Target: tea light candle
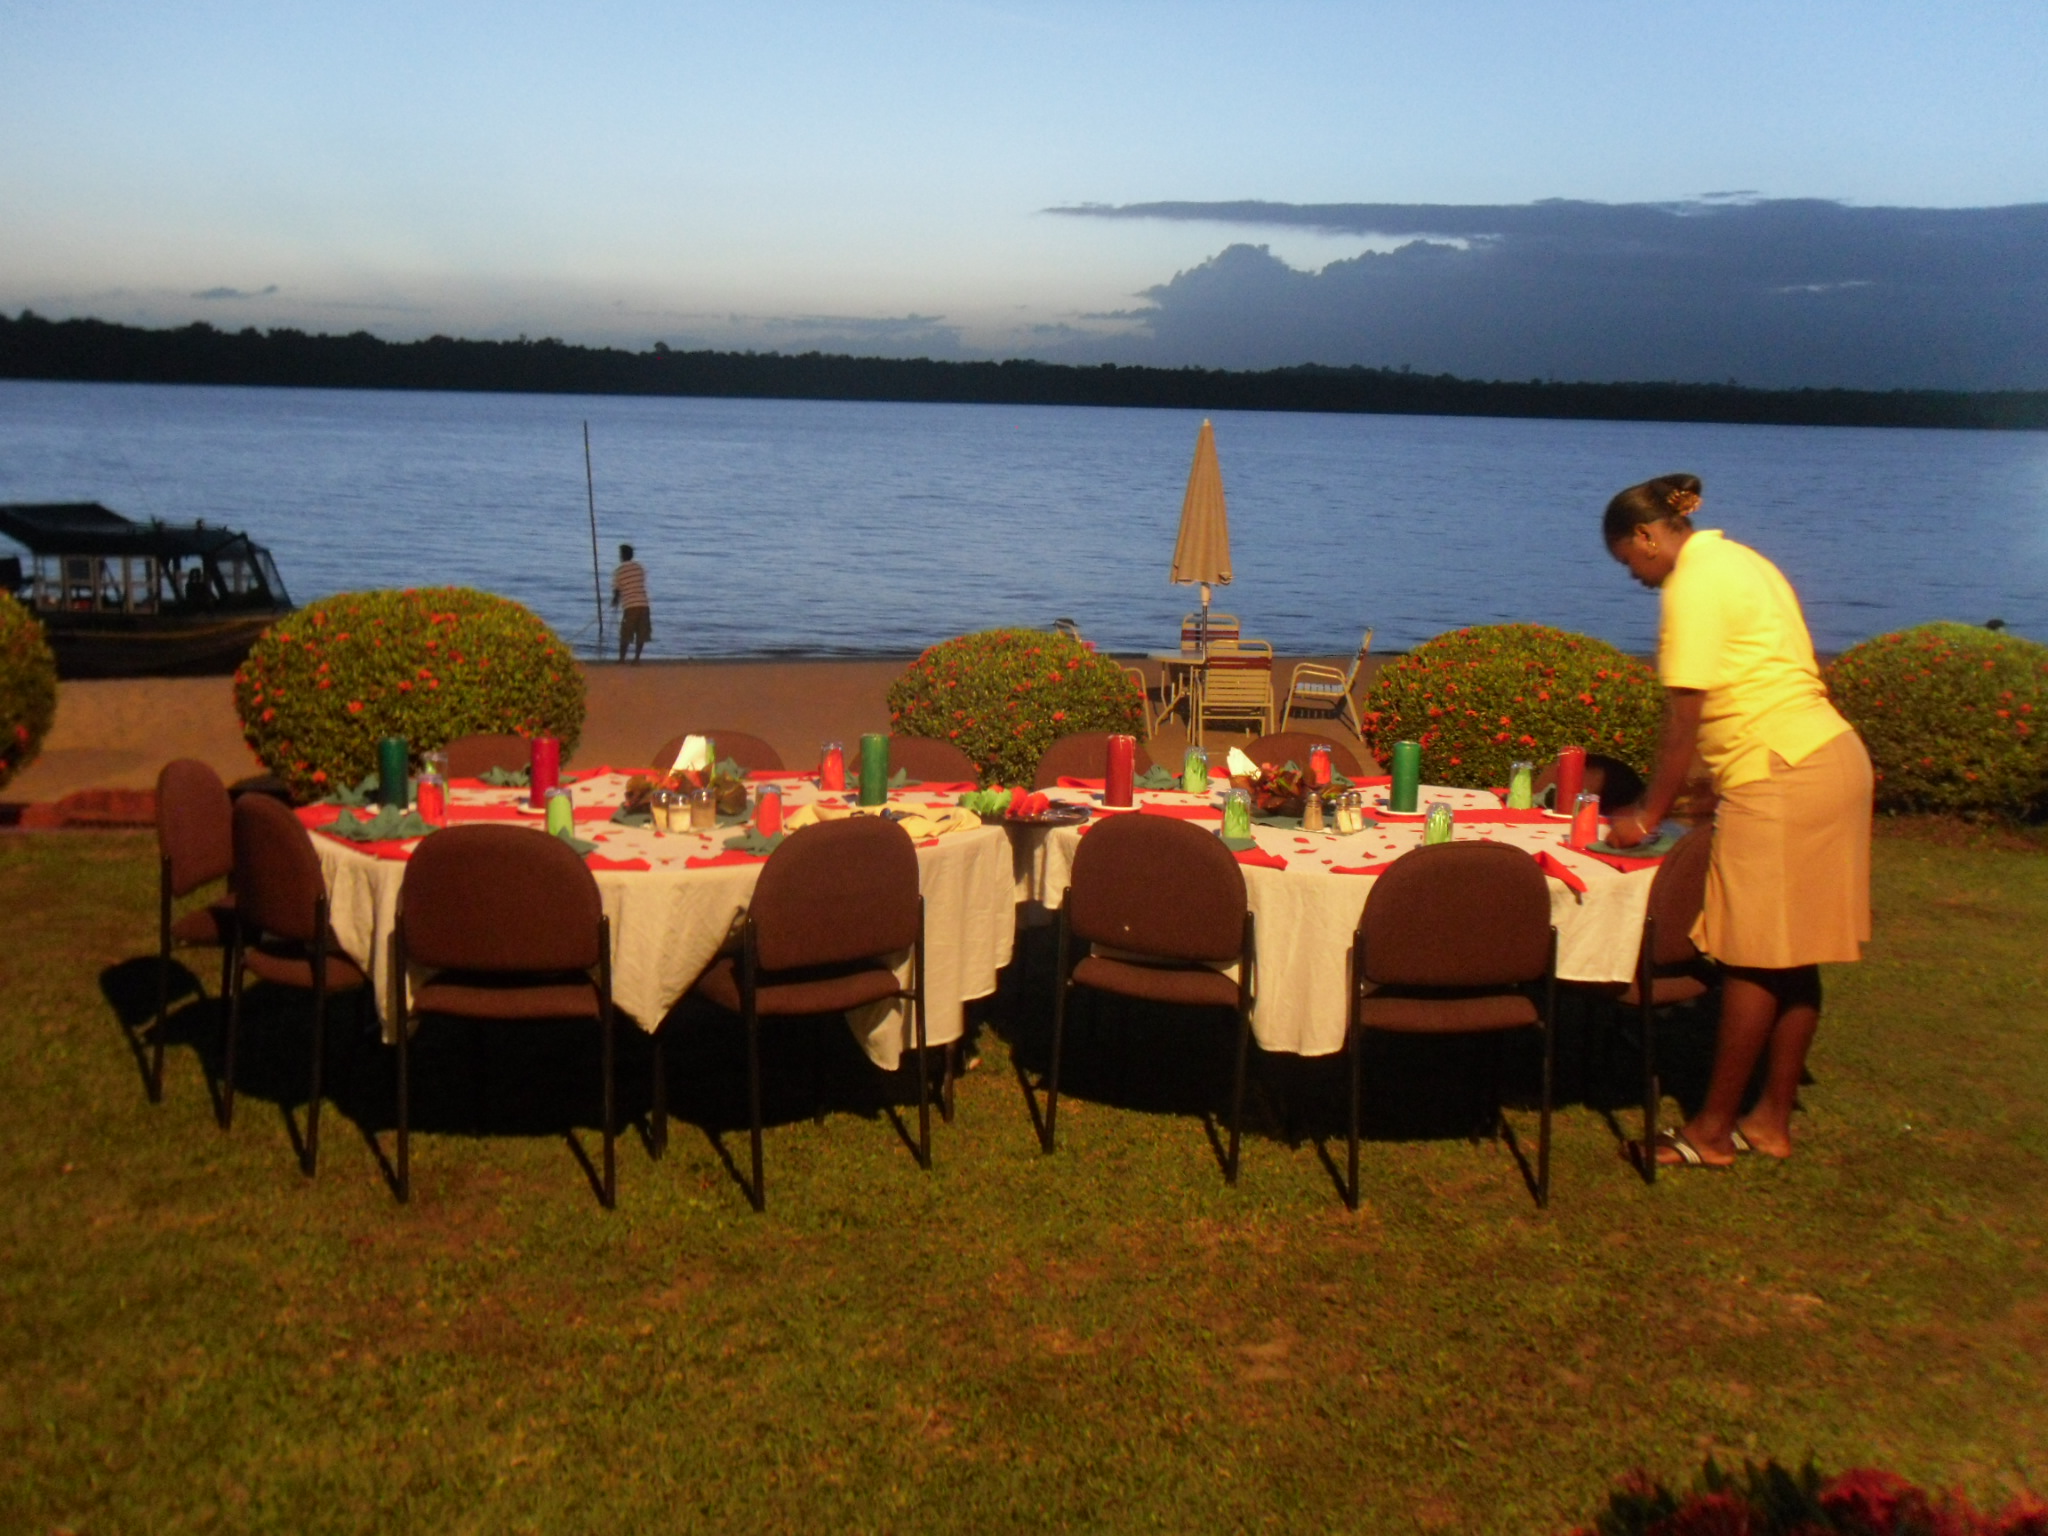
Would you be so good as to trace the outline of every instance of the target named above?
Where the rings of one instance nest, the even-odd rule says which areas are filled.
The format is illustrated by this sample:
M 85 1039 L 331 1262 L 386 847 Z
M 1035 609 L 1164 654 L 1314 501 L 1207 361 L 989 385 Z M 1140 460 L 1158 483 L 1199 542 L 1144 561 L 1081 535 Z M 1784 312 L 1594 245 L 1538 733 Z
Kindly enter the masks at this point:
M 1518 761 L 1511 765 L 1509 782 L 1505 804 L 1509 809 L 1527 809 L 1533 807 L 1533 794 L 1532 790 L 1534 767 L 1532 762 Z
M 1583 850 L 1600 838 L 1598 796 L 1582 792 L 1575 799 L 1573 818 L 1567 840 L 1567 847 Z
M 1558 811 L 1573 811 L 1584 788 L 1585 768 L 1585 751 L 1580 746 L 1566 746 L 1558 752 L 1556 760 L 1555 793 L 1553 804 Z
M 826 791 L 843 792 L 846 787 L 844 753 L 842 743 L 835 741 L 828 741 L 823 744 L 821 752 L 820 775 L 820 788 Z
M 780 788 L 771 784 L 760 788 L 755 809 L 755 823 L 757 832 L 764 837 L 772 837 L 782 829 L 782 798 Z
M 1135 737 L 1125 734 L 1112 734 L 1107 741 L 1104 804 L 1113 807 L 1129 807 L 1133 804 L 1136 742 Z
M 574 824 L 573 803 L 567 790 L 556 786 L 545 793 L 545 827 L 550 834 L 564 836 L 572 834 Z
M 1412 741 L 1396 742 L 1393 749 L 1391 781 L 1388 808 L 1396 813 L 1411 813 L 1417 810 L 1421 768 L 1421 749 L 1419 743 Z
M 862 735 L 860 742 L 860 774 L 858 803 L 863 806 L 878 806 L 886 803 L 888 792 L 889 766 L 888 739 L 886 735 L 868 733 Z
M 529 760 L 529 805 L 535 809 L 545 808 L 548 791 L 556 787 L 560 778 L 560 741 L 549 735 L 537 735 L 531 740 Z
M 386 737 L 378 743 L 378 784 L 377 799 L 380 804 L 403 807 L 408 802 L 407 785 L 407 742 L 401 737 Z
M 446 826 L 446 787 L 444 778 L 434 771 L 421 774 L 416 786 L 417 811 L 422 820 L 435 827 Z
M 716 829 L 716 807 L 714 790 L 707 785 L 690 789 L 688 793 L 689 805 L 689 825 L 692 832 L 710 832 Z

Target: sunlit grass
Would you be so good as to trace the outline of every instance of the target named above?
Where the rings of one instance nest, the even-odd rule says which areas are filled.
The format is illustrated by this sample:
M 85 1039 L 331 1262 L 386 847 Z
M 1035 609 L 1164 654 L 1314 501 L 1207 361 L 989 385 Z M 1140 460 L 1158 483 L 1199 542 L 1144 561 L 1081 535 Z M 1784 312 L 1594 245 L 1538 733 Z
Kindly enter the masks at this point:
M 115 1008 L 153 939 L 153 853 L 142 836 L 0 838 L 4 1227 L 0 1302 L 0 1525 L 16 1531 L 752 1529 L 1547 1530 L 1583 1520 L 1630 1465 L 1683 1480 L 1705 1451 L 1875 1463 L 1997 1503 L 2020 1482 L 2048 1488 L 2047 1349 L 2048 859 L 2025 849 L 1890 836 L 1877 845 L 1878 938 L 1865 965 L 1834 972 L 1796 1159 L 1639 1184 L 1603 1116 L 1576 1101 L 1559 1117 L 1553 1209 L 1536 1212 L 1504 1146 L 1452 1136 L 1371 1142 L 1364 1212 L 1343 1210 L 1312 1136 L 1337 1129 L 1334 1064 L 1275 1064 L 1255 1105 L 1240 1188 L 1224 1187 L 1199 1116 L 1210 1079 L 1146 1067 L 1177 1033 L 1145 1019 L 1143 1049 L 1121 1064 L 1106 1032 L 1081 1038 L 1057 1156 L 1040 1157 L 1007 1043 L 1035 1062 L 1038 970 L 999 1006 L 929 1175 L 919 1173 L 842 1030 L 820 1035 L 826 1119 L 814 1123 L 806 1038 L 779 1052 L 766 1216 L 751 1215 L 703 1123 L 744 1163 L 732 1041 L 701 1020 L 672 1056 L 683 1111 L 664 1163 L 622 1137 L 620 1210 L 601 1212 L 564 1131 L 594 1155 L 594 1052 L 574 1035 L 424 1042 L 413 1206 L 392 1203 L 367 1131 L 390 1152 L 386 1054 L 339 1026 L 319 1179 L 299 1177 L 279 1102 L 299 1113 L 304 1046 L 295 999 L 257 1010 L 236 1129 L 216 1130 L 200 1063 L 211 1016 L 181 1013 L 164 1104 L 147 1105 Z M 644 1102 L 646 1054 L 625 1054 L 628 1103 Z M 1216 1059 L 1218 1039 L 1187 1031 L 1188 1062 Z M 1567 1083 L 1582 1082 L 1578 1030 L 1567 1039 Z M 1305 1136 L 1281 1139 L 1283 1092 Z

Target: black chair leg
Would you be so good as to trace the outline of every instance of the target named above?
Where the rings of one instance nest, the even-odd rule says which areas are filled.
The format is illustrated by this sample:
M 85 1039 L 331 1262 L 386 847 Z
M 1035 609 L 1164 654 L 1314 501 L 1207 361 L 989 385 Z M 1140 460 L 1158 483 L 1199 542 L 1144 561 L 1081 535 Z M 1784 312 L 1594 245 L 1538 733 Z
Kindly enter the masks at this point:
M 1051 1154 L 1056 1147 L 1056 1121 L 1063 1042 L 1069 993 L 1071 989 L 1069 978 L 1069 926 L 1067 910 L 1063 901 L 1058 926 L 1053 1028 L 1047 1077 L 1047 1095 L 1041 1135 L 1042 1153 Z
M 409 1203 L 410 1191 L 409 1148 L 409 1038 L 411 1021 L 404 1011 L 394 1013 L 394 1025 L 396 1056 L 396 1197 L 400 1204 Z
M 919 1118 L 919 1144 L 918 1163 L 927 1172 L 931 1169 L 930 1100 L 928 1073 L 928 1040 L 924 985 L 923 906 L 920 897 L 918 934 L 912 959 L 916 970 L 916 980 L 912 998 Z
M 955 1094 L 956 1066 L 960 1044 L 959 1040 L 947 1044 L 943 1049 L 941 1103 L 941 1119 L 949 1125 L 953 1122 L 955 1110 Z
M 1233 1185 L 1237 1182 L 1240 1158 L 1241 1124 L 1250 1029 L 1248 1014 L 1240 1011 L 1238 1015 L 1226 1175 L 1226 1183 Z
M 601 1009 L 601 1046 L 603 1073 L 602 1098 L 602 1134 L 603 1138 L 602 1203 L 607 1210 L 616 1208 L 615 1129 L 615 1021 L 613 1011 L 607 1002 Z
M 324 1029 L 327 1010 L 324 965 L 316 968 L 313 998 L 311 1055 L 305 1145 L 302 1161 L 302 1171 L 309 1179 L 317 1174 L 320 1114 L 323 1087 Z
M 1543 1052 L 1539 1133 L 1537 1202 L 1540 1208 L 1547 1208 L 1550 1189 L 1550 1172 L 1556 1045 L 1556 933 L 1552 929 L 1549 968 L 1545 980 L 1543 1027 Z
M 653 1051 L 651 1092 L 651 1141 L 653 1158 L 658 1161 L 666 1154 L 668 1139 L 668 1115 L 665 1029 L 659 1029 L 650 1037 Z
M 750 989 L 743 1010 L 747 1057 L 748 1093 L 750 1121 L 751 1181 L 748 1193 L 753 1209 L 757 1212 L 765 1211 L 765 1193 L 763 1163 L 763 1138 L 758 1031 L 758 1021 Z
M 1639 1026 L 1642 1055 L 1642 1092 L 1641 1175 L 1646 1183 L 1654 1183 L 1657 1176 L 1657 1121 L 1661 1098 L 1661 1085 L 1656 1067 L 1654 1038 L 1655 1012 L 1649 992 L 1645 989 L 1642 998 Z
M 223 1075 L 219 1121 L 222 1130 L 232 1129 L 234 1108 L 236 1055 L 244 989 L 244 974 L 241 964 L 240 940 L 236 940 L 230 965 L 233 977 L 227 1012 L 222 1071 Z
M 1348 1135 L 1348 1180 L 1345 1194 L 1347 1207 L 1355 1212 L 1360 1206 L 1360 1178 L 1359 1159 L 1362 1088 L 1362 1033 L 1354 1022 L 1348 1033 L 1347 1048 L 1350 1081 Z

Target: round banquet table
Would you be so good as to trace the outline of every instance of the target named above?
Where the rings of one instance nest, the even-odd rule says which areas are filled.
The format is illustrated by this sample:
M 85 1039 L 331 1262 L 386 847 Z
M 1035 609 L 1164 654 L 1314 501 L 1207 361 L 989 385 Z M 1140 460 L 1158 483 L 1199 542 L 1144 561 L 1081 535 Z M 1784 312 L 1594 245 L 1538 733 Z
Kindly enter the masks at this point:
M 614 1004 L 644 1030 L 652 1031 L 712 960 L 750 898 L 765 857 L 728 852 L 723 845 L 746 829 L 734 824 L 706 834 L 660 834 L 611 822 L 630 776 L 607 768 L 569 776 L 578 836 L 598 845 L 588 857 L 611 928 Z M 973 826 L 920 841 L 917 851 L 925 913 L 927 1043 L 940 1046 L 962 1036 L 964 1002 L 992 993 L 1013 949 L 1017 877 L 1010 837 L 1000 826 Z M 358 844 L 319 831 L 348 810 L 317 805 L 301 810 L 330 892 L 332 926 L 345 951 L 368 968 L 387 1039 L 390 1035 L 391 941 L 406 859 L 416 842 Z M 495 822 L 539 827 L 538 819 L 521 814 L 527 792 L 457 779 L 449 788 L 449 824 Z M 881 1067 L 894 1070 L 913 1035 L 907 1004 L 892 1001 L 848 1016 L 863 1050 Z M 823 793 L 804 775 L 762 775 L 783 791 L 786 815 L 804 805 L 845 806 L 852 796 Z M 916 786 L 891 794 L 890 805 L 900 809 L 952 803 L 963 786 Z
M 1384 820 L 1357 834 L 1314 833 L 1254 822 L 1256 849 L 1238 853 L 1255 922 L 1254 1033 L 1262 1049 L 1305 1055 L 1332 1054 L 1345 1046 L 1348 954 L 1368 894 L 1384 865 L 1422 842 L 1422 818 Z M 1655 861 L 1625 858 L 1609 860 L 1563 847 L 1566 822 L 1542 812 L 1504 810 L 1499 796 L 1489 791 L 1424 785 L 1418 803 L 1448 802 L 1459 817 L 1455 838 L 1498 841 L 1545 856 L 1561 980 L 1595 983 L 1627 982 L 1633 975 Z M 1019 893 L 1057 909 L 1070 882 L 1074 853 L 1099 816 L 1080 826 L 1043 829 L 1018 853 Z M 1136 814 L 1173 815 L 1207 830 L 1220 829 L 1223 780 L 1208 795 L 1139 791 Z M 1114 814 L 1103 809 L 1097 781 L 1069 779 L 1047 794 Z M 1361 781 L 1369 809 L 1384 815 L 1385 779 Z

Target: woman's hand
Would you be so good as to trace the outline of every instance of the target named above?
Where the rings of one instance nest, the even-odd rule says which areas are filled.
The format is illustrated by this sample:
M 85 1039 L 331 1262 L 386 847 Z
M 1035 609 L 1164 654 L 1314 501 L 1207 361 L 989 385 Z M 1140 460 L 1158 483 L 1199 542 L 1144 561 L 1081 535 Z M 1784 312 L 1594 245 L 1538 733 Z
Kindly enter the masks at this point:
M 1617 813 L 1610 821 L 1606 840 L 1610 846 L 1620 848 L 1635 846 L 1654 838 L 1658 823 L 1650 819 L 1642 806 L 1636 805 Z

